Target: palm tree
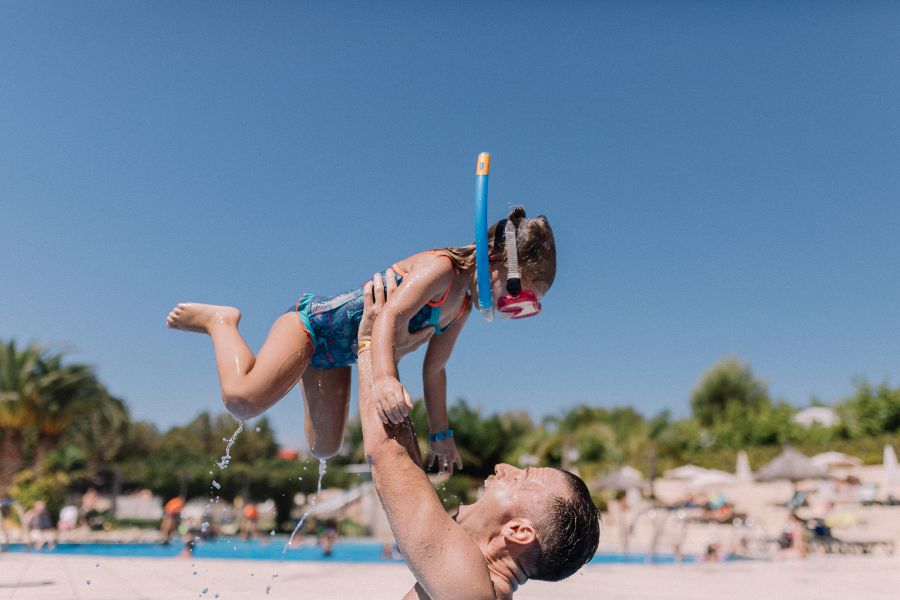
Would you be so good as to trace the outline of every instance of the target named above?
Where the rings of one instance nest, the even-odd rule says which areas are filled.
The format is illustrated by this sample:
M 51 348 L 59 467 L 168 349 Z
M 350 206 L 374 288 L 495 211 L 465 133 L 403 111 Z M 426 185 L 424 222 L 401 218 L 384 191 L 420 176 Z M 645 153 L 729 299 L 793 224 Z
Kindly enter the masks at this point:
M 576 468 L 576 464 L 618 462 L 621 458 L 621 451 L 617 443 L 615 433 L 606 420 L 606 413 L 602 410 L 583 405 L 574 407 L 561 416 L 545 417 L 543 428 L 537 429 L 523 440 L 524 449 L 535 456 L 539 464 L 560 466 L 565 469 L 572 470 Z
M 130 420 L 127 408 L 121 400 L 105 393 L 100 395 L 91 404 L 91 410 L 77 416 L 65 433 L 66 440 L 70 440 L 79 450 L 86 463 L 89 476 L 95 479 L 100 478 L 108 471 L 111 464 L 120 457 L 129 441 Z
M 0 493 L 4 493 L 14 478 L 25 466 L 23 442 L 26 431 L 35 431 L 37 443 L 33 462 L 37 475 L 42 471 L 45 457 L 58 445 L 61 435 L 79 419 L 90 414 L 110 398 L 90 367 L 76 364 L 64 366 L 62 354 L 52 354 L 33 344 L 19 350 L 14 340 L 0 346 L 0 427 L 3 431 L 3 442 L 0 448 Z
M 29 397 L 28 409 L 31 413 L 31 421 L 39 433 L 34 461 L 35 470 L 38 475 L 42 472 L 47 455 L 58 446 L 61 435 L 80 418 L 88 416 L 98 409 L 100 404 L 108 404 L 110 398 L 90 367 L 80 364 L 62 365 L 62 354 L 44 355 L 39 363 L 37 392 Z
M 24 433 L 30 421 L 31 413 L 28 409 L 27 398 L 34 394 L 36 383 L 32 375 L 37 369 L 41 356 L 40 350 L 32 345 L 19 351 L 14 340 L 0 346 L 0 427 L 3 437 L 0 447 L 0 495 L 4 495 L 15 477 L 24 468 Z

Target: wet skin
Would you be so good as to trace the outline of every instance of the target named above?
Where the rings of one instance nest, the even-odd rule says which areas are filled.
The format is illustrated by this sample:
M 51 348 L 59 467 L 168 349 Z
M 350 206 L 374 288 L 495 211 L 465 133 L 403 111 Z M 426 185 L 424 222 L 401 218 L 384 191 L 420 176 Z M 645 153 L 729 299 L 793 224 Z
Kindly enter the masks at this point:
M 415 436 L 407 425 L 384 424 L 378 415 L 373 395 L 371 351 L 362 351 L 358 363 L 360 376 L 359 397 L 365 452 L 372 471 L 373 481 L 399 547 L 418 582 L 405 599 L 446 598 L 494 599 L 507 598 L 528 579 L 526 555 L 537 545 L 536 523 L 542 516 L 548 503 L 554 496 L 565 497 L 570 493 L 563 473 L 555 469 L 543 468 L 520 469 L 507 464 L 499 464 L 485 483 L 485 492 L 476 504 L 461 506 L 455 520 L 449 517 L 428 478 L 414 459 L 416 444 Z M 360 328 L 360 339 L 365 340 L 374 319 L 371 313 L 380 309 L 367 293 L 367 311 Z M 375 289 L 374 298 L 382 298 L 381 289 Z

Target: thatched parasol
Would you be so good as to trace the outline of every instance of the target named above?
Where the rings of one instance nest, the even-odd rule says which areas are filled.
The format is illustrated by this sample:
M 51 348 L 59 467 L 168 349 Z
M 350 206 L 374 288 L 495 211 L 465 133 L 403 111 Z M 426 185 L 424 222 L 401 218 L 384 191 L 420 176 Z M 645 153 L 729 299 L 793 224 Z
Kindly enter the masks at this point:
M 786 446 L 781 454 L 757 472 L 756 477 L 757 481 L 766 481 L 787 480 L 795 483 L 803 480 L 828 478 L 829 474 L 826 469 L 815 464 L 810 458 L 793 448 Z
M 818 466 L 825 468 L 827 470 L 849 468 L 857 467 L 863 464 L 862 460 L 856 457 L 839 452 L 833 451 L 818 454 L 812 457 L 811 461 Z
M 594 487 L 598 489 L 625 490 L 644 487 L 645 481 L 639 471 L 629 466 L 625 466 L 596 483 Z
M 664 473 L 665 478 L 677 480 L 690 480 L 702 475 L 708 474 L 711 470 L 691 464 L 687 464 L 682 466 L 669 470 Z
M 705 468 L 690 464 L 667 471 L 665 474 L 665 478 L 683 481 L 690 487 L 695 488 L 730 485 L 738 482 L 738 479 L 733 474 L 718 470 Z

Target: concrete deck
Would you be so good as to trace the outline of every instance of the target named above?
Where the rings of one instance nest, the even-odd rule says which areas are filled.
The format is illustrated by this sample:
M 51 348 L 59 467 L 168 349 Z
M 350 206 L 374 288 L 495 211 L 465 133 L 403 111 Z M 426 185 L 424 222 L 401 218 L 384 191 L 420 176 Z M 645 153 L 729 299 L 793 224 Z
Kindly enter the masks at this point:
M 384 565 L 213 560 L 122 558 L 1 554 L 0 559 L 0 600 L 161 600 L 199 598 L 215 600 L 275 599 L 343 599 L 392 600 L 401 598 L 414 581 L 404 565 Z M 591 598 L 617 600 L 660 598 L 668 600 L 696 600 L 700 598 L 736 600 L 858 600 L 895 600 L 900 586 L 900 556 L 824 557 L 818 556 L 803 560 L 687 565 L 591 565 L 566 581 L 557 583 L 531 582 L 521 588 L 515 598 L 573 600 Z

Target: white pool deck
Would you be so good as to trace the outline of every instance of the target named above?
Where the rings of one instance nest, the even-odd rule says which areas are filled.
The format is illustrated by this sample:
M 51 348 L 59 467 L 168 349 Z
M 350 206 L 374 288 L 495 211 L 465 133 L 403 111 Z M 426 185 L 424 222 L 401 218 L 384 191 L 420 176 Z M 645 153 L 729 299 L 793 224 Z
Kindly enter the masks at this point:
M 40 556 L 9 553 L 0 555 L 0 600 L 162 600 L 199 598 L 217 600 L 274 599 L 401 599 L 414 580 L 404 565 L 312 563 L 282 563 L 259 561 Z M 823 557 L 817 556 L 802 560 L 685 565 L 594 565 L 559 583 L 529 582 L 514 597 L 524 599 L 599 599 L 622 600 L 639 599 L 694 600 L 702 598 L 721 600 L 826 600 L 897 600 L 900 588 L 900 556 Z

